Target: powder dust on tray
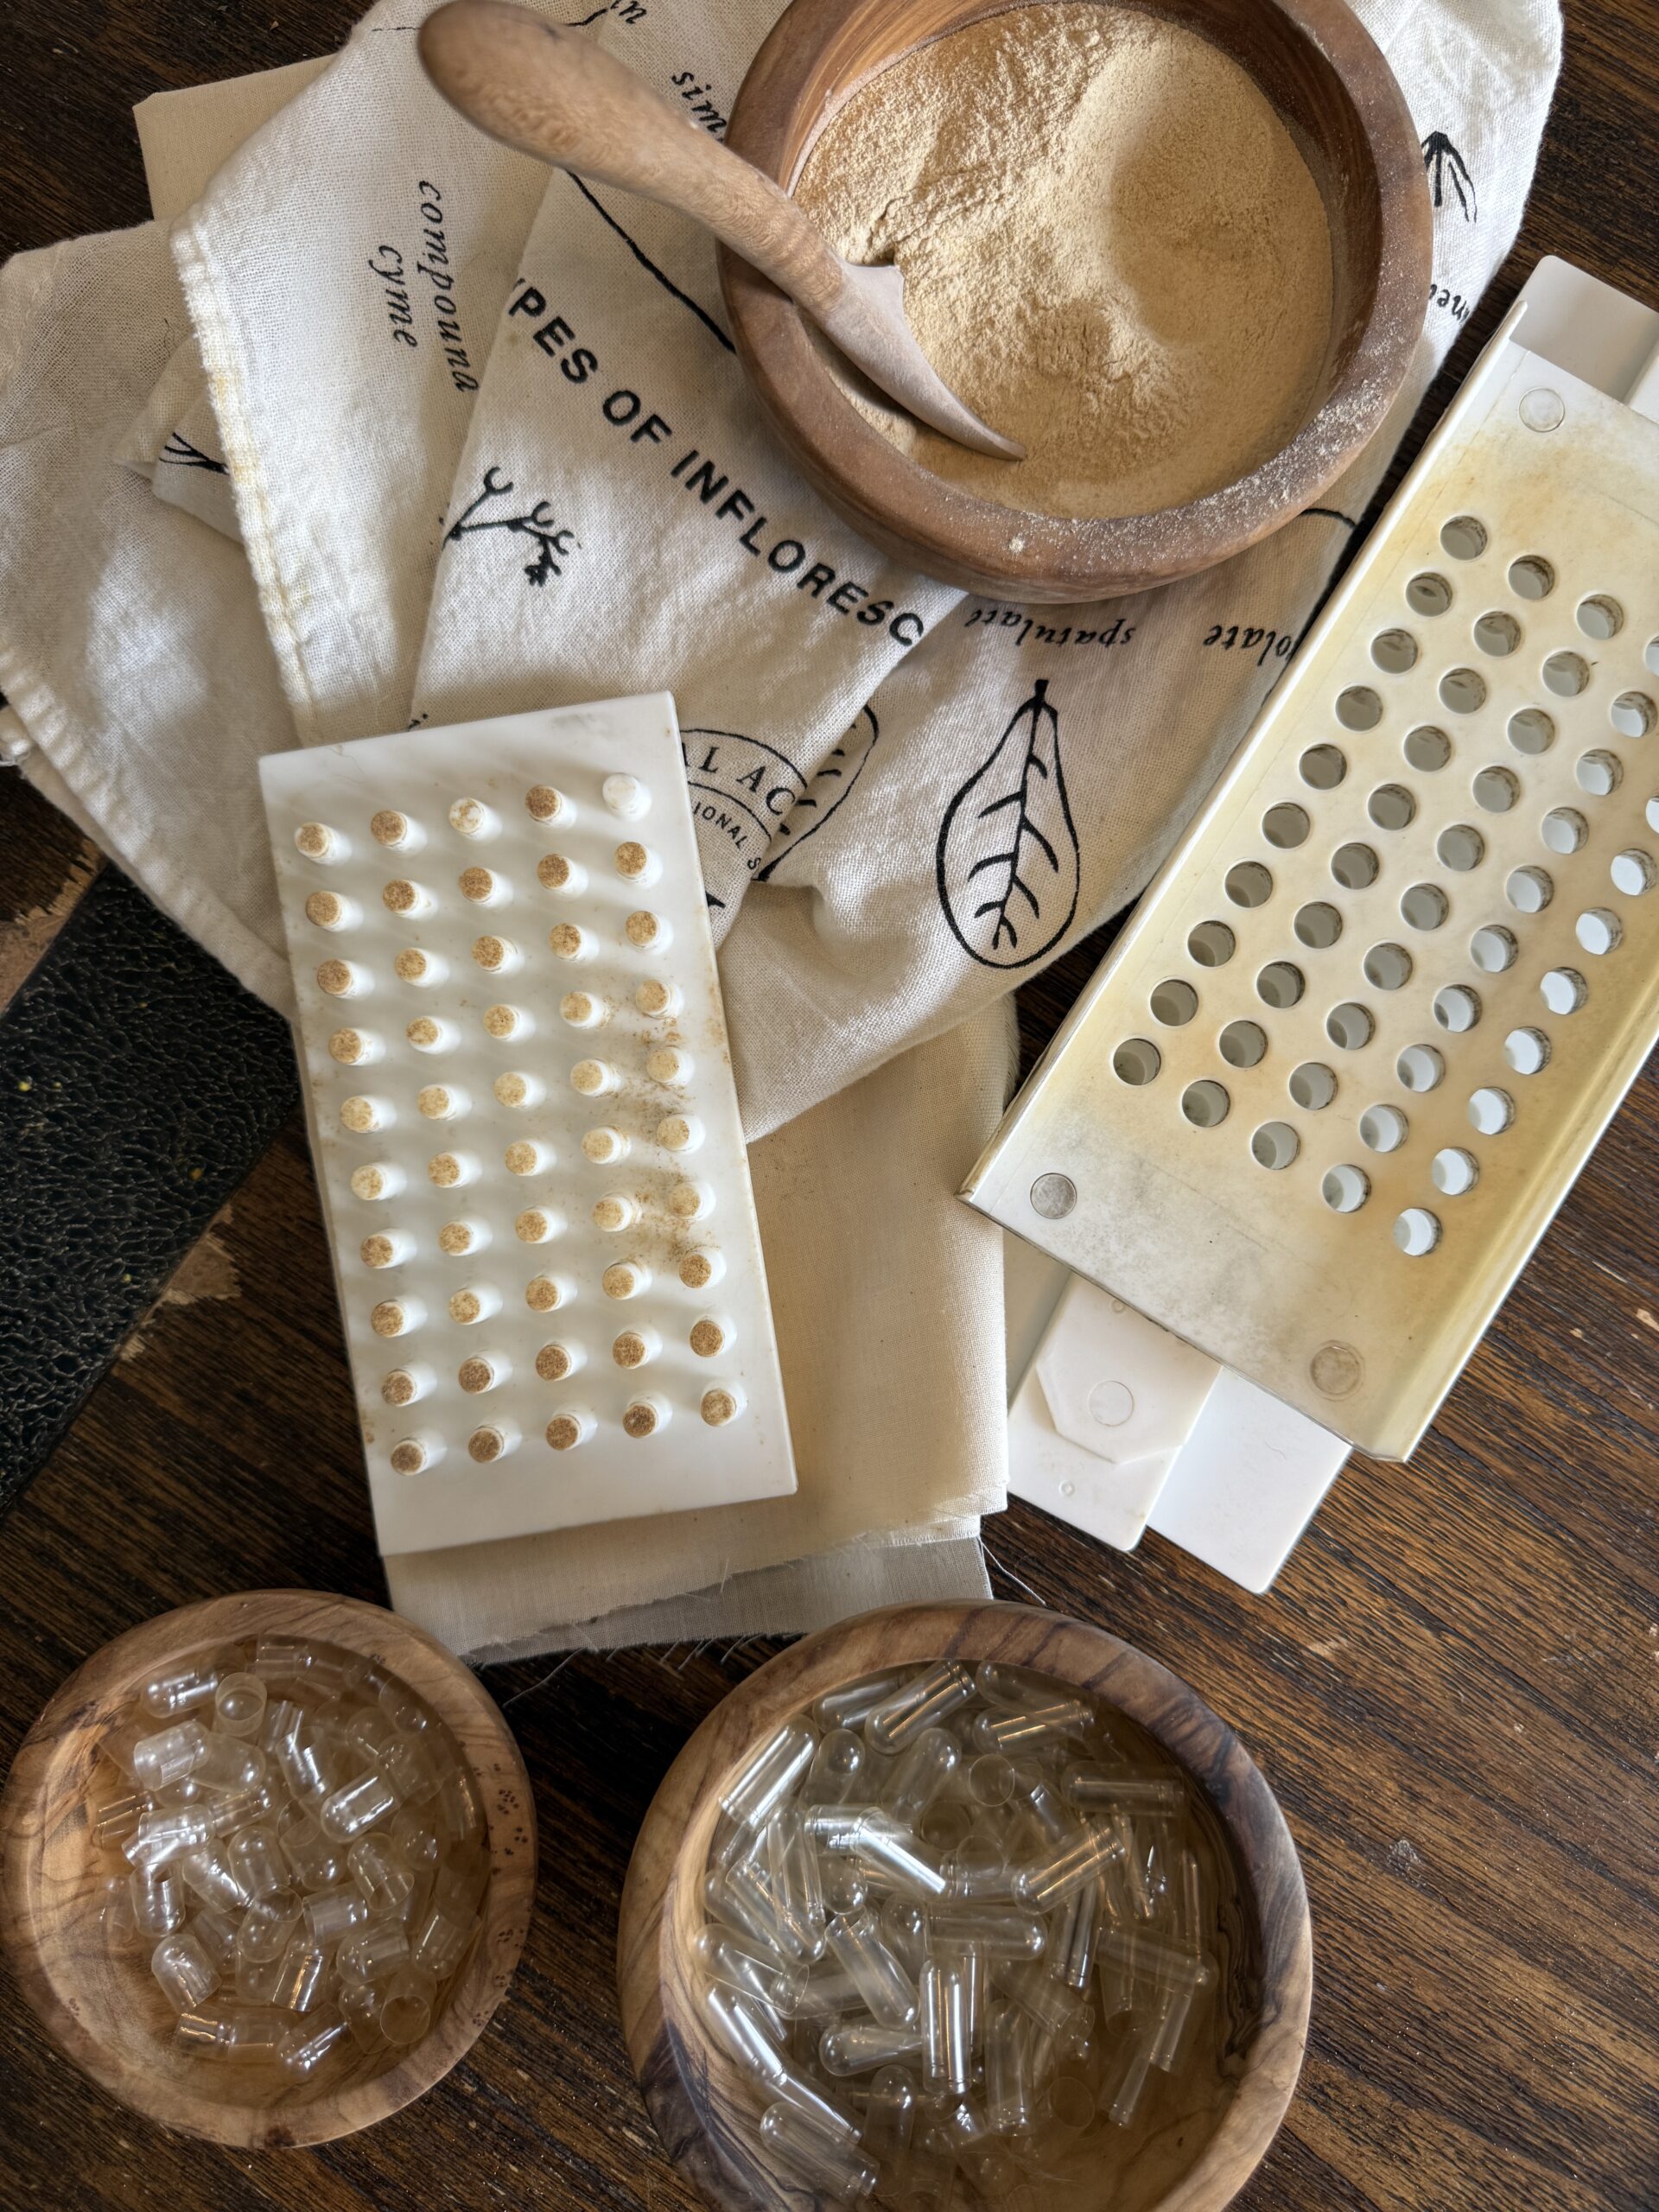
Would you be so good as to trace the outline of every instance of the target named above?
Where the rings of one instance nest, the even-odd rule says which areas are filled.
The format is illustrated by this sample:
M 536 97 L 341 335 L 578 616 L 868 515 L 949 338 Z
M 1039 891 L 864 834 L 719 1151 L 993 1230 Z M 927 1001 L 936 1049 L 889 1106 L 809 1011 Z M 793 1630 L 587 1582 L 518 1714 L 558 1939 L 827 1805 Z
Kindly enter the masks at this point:
M 855 403 L 897 448 L 936 474 L 1014 508 L 1071 518 L 1133 516 L 1187 502 L 1238 480 L 1287 444 L 1315 406 L 1331 333 L 1332 262 L 1328 226 L 1317 186 L 1284 124 L 1241 66 L 1195 33 L 1136 10 L 1071 1 L 1010 10 L 935 41 L 887 67 L 840 109 L 815 144 L 795 191 L 838 251 L 856 263 L 894 263 L 904 274 L 907 316 L 935 368 L 972 409 L 1028 448 L 1017 464 L 974 454 L 895 410 L 837 364 Z

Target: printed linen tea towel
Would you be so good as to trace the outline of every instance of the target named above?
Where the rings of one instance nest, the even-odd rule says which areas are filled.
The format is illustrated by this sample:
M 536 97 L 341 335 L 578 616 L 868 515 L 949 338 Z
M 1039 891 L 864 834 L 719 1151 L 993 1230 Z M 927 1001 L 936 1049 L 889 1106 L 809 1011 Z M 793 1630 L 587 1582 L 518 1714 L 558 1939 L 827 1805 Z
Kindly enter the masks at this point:
M 432 720 L 632 690 L 673 671 L 747 1121 L 758 1135 L 1006 990 L 1139 891 L 1236 744 L 1291 651 L 1430 377 L 1515 235 L 1560 55 L 1554 0 L 1359 0 L 1415 114 L 1435 211 L 1435 286 L 1414 370 L 1389 426 L 1320 505 L 1224 568 L 1134 601 L 1035 612 L 970 598 L 895 566 L 856 537 L 795 477 L 759 418 L 723 325 L 709 236 L 668 209 L 549 171 L 532 219 L 522 158 L 474 140 L 422 79 L 410 33 L 423 10 L 385 0 L 336 67 L 221 173 L 176 241 L 269 625 L 303 734 L 337 735 L 404 690 Z M 550 21 L 575 20 L 715 137 L 775 5 L 613 0 L 601 10 L 548 4 Z M 1046 793 L 988 906 L 974 801 L 1026 785 Z M 456 454 L 454 480 L 437 494 L 438 449 Z M 359 437 L 371 393 L 376 423 L 366 454 Z M 339 251 L 317 266 L 318 222 Z

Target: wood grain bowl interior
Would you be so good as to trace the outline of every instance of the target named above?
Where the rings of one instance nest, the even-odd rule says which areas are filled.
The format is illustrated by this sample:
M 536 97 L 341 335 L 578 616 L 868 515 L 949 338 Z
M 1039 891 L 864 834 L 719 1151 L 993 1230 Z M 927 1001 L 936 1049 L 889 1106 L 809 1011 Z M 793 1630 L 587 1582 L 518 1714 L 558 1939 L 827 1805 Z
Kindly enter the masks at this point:
M 1331 226 L 1333 267 L 1332 329 L 1317 405 L 1287 447 L 1234 485 L 1149 516 L 1070 521 L 1008 508 L 945 481 L 901 454 L 859 414 L 830 370 L 823 343 L 791 301 L 724 247 L 719 266 L 734 342 L 765 411 L 797 466 L 836 511 L 885 552 L 931 575 L 984 594 L 1028 601 L 1074 602 L 1147 588 L 1215 564 L 1262 537 L 1324 493 L 1377 428 L 1402 384 L 1423 325 L 1432 259 L 1431 212 L 1414 125 L 1385 59 L 1341 0 L 1109 0 L 1135 6 L 1200 33 L 1241 63 L 1284 119 L 1316 180 Z M 787 188 L 792 188 L 820 132 L 849 97 L 906 53 L 1026 0 L 791 0 L 749 67 L 734 108 L 727 143 Z
M 704 2033 L 696 2005 L 691 1945 L 704 1916 L 702 1883 L 725 1784 L 753 1748 L 826 1691 L 884 1668 L 950 1656 L 1031 1668 L 1076 1687 L 1125 1717 L 1198 1785 L 1210 1859 L 1221 1893 L 1223 2001 L 1217 2008 L 1211 2064 L 1182 2072 L 1178 2115 L 1126 2131 L 1110 2212 L 1220 2212 L 1263 2158 L 1294 2093 L 1305 2047 L 1312 1980 L 1312 1937 L 1305 1891 L 1295 1847 L 1272 1793 L 1234 1733 L 1177 1676 L 1103 1630 L 1042 1609 L 994 1603 L 905 1606 L 861 1616 L 807 1637 L 761 1668 L 715 1709 L 683 1749 L 646 1814 L 627 1873 L 619 1931 L 619 1985 L 627 2050 L 666 2150 L 716 2212 L 774 2212 L 779 2202 L 810 2202 L 811 2192 L 772 2161 L 754 2128 L 758 2113 L 747 2083 Z M 1045 2203 L 1072 2212 L 1106 2212 L 1107 2176 L 1088 2169 L 1045 2188 Z
M 99 1650 L 61 1687 L 19 1750 L 0 1801 L 0 1939 L 31 2006 L 60 2050 L 122 2101 L 167 2126 L 251 2149 L 313 2144 L 349 2133 L 401 2108 L 445 2075 L 476 2039 L 505 1994 L 524 1942 L 536 1875 L 536 1827 L 529 1782 L 515 1742 L 499 1712 L 468 1669 L 430 1637 L 383 1609 L 327 1594 L 277 1590 L 218 1599 L 149 1620 Z M 98 1741 L 162 1661 L 263 1634 L 295 1636 L 374 1660 L 416 1693 L 449 1729 L 477 1786 L 487 1830 L 489 1871 L 479 1932 L 427 2037 L 408 2050 L 325 2068 L 315 2080 L 290 2082 L 272 2069 L 215 2065 L 180 2054 L 171 2044 L 172 2012 L 136 1951 L 112 1952 L 99 1916 L 102 1885 L 120 1863 L 93 1850 L 85 1814 Z

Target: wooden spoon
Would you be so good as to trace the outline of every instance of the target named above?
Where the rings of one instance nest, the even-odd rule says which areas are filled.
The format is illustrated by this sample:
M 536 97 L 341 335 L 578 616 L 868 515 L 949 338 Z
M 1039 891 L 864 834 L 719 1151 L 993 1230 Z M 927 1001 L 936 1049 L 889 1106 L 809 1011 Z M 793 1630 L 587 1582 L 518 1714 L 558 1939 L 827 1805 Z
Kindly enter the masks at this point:
M 435 86 L 462 114 L 494 137 L 556 166 L 671 206 L 701 223 L 785 292 L 875 385 L 921 421 L 968 448 L 1000 457 L 1022 459 L 1025 448 L 988 427 L 953 394 L 929 364 L 906 318 L 899 270 L 851 264 L 832 251 L 806 214 L 773 181 L 696 126 L 597 45 L 505 0 L 450 0 L 425 20 L 417 36 L 421 58 Z

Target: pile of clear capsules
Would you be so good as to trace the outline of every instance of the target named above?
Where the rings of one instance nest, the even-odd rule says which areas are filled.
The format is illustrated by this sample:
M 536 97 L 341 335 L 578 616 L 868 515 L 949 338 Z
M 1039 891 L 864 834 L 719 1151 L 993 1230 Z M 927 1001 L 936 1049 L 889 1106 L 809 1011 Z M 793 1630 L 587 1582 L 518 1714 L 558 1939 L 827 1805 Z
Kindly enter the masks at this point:
M 488 1871 L 478 1796 L 450 1731 L 405 1684 L 368 1661 L 329 1644 L 267 1637 L 168 1664 L 146 1681 L 136 1702 L 100 1739 L 88 1820 L 94 1845 L 126 1863 L 105 1885 L 105 1919 L 117 1942 L 140 1953 L 176 2016 L 175 2047 L 200 2059 L 267 2067 L 300 2081 L 357 2052 L 387 2062 L 427 2033 L 472 1942 Z
M 1201 2018 L 1217 1999 L 1217 1901 L 1193 1847 L 1192 1794 L 1173 1763 L 1122 1749 L 1100 1708 L 1052 1678 L 995 1664 L 947 1662 L 870 1676 L 829 1694 L 763 1744 L 729 1783 L 703 1882 L 707 1918 L 695 1941 L 698 2001 L 711 2035 L 749 2082 L 769 2155 L 820 2193 L 844 2201 L 948 2205 L 963 2182 L 972 2197 L 996 2206 L 1034 2206 L 1036 2182 L 1132 2124 L 1154 2086 L 1197 2047 Z

